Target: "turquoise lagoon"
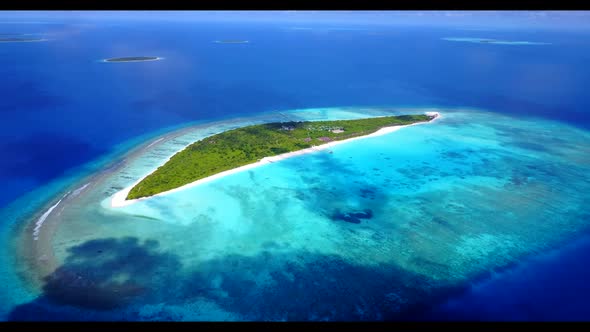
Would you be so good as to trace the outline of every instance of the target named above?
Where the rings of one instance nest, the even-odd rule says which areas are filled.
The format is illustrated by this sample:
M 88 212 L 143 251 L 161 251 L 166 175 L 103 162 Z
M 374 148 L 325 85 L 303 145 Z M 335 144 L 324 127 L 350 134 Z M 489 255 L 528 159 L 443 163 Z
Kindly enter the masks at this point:
M 12 280 L 2 307 L 6 319 L 145 320 L 372 320 L 404 319 L 445 301 L 478 280 L 539 254 L 559 247 L 585 234 L 590 218 L 587 208 L 590 196 L 590 133 L 570 126 L 536 118 L 516 118 L 480 110 L 449 108 L 429 109 L 352 107 L 294 110 L 182 128 L 159 137 L 152 137 L 129 153 L 119 155 L 109 169 L 70 182 L 17 229 L 18 235 L 10 245 L 21 259 L 11 267 L 23 278 Z M 436 110 L 443 116 L 434 122 L 405 128 L 389 134 L 341 144 L 332 148 L 265 165 L 167 195 L 150 198 L 125 207 L 110 208 L 110 197 L 165 162 L 171 155 L 193 141 L 224 130 L 250 124 L 286 120 L 348 119 L 382 115 L 419 113 Z M 37 241 L 33 235 L 36 222 L 39 230 Z

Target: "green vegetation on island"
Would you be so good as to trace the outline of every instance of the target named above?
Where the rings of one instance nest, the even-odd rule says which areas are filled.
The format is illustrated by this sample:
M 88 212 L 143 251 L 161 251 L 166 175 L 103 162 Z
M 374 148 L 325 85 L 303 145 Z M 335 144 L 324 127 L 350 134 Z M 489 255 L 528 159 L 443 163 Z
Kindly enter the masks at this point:
M 134 199 L 150 196 L 177 188 L 195 181 L 222 172 L 257 162 L 263 158 L 282 154 L 325 144 L 331 141 L 337 141 L 370 134 L 384 127 L 405 125 L 433 120 L 434 115 L 402 115 L 350 120 L 320 121 L 281 122 L 247 126 L 216 134 L 193 143 L 183 150 L 171 157 L 169 161 L 141 181 L 131 189 L 126 199 Z

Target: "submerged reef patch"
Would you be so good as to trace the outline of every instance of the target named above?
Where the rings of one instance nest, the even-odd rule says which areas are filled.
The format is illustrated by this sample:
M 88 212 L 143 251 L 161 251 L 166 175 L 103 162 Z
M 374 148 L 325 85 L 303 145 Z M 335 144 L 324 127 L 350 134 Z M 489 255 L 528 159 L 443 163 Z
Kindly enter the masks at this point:
M 361 223 L 361 219 L 371 219 L 373 216 L 373 211 L 369 209 L 366 209 L 361 212 L 342 212 L 339 210 L 337 210 L 332 214 L 331 219 L 335 221 L 344 221 L 350 223 L 357 224 Z

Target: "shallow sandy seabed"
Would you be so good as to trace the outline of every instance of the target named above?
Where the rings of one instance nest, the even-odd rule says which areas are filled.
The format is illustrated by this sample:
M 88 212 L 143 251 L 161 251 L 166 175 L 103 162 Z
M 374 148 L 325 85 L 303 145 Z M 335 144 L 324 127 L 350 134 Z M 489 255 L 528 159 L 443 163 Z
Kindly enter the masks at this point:
M 590 218 L 584 206 L 590 192 L 590 133 L 561 124 L 537 119 L 519 119 L 482 111 L 453 109 L 383 109 L 366 107 L 295 110 L 186 128 L 145 142 L 101 172 L 74 183 L 45 204 L 20 231 L 18 239 L 19 265 L 15 267 L 24 276 L 49 276 L 44 281 L 29 278 L 30 296 L 15 295 L 21 290 L 5 288 L 6 297 L 17 307 L 6 314 L 15 319 L 74 317 L 78 319 L 177 320 L 369 320 L 406 317 L 411 311 L 436 303 L 475 280 L 575 238 L 587 229 Z M 189 143 L 215 133 L 250 124 L 291 120 L 349 119 L 405 113 L 414 114 L 440 110 L 443 117 L 431 124 L 408 127 L 385 135 L 361 139 L 329 148 L 333 153 L 318 151 L 270 163 L 176 192 L 118 208 L 111 208 L 111 196 L 137 181 Z M 52 207 L 38 231 L 38 239 L 34 240 L 35 223 Z

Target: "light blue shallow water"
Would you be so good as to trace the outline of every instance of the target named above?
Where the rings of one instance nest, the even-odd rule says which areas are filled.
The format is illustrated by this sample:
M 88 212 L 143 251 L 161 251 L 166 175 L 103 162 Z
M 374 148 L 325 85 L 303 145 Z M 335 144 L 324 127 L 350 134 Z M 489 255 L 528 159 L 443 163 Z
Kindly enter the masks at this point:
M 590 219 L 586 207 L 589 199 L 590 133 L 563 124 L 537 119 L 520 119 L 474 110 L 440 109 L 442 118 L 432 123 L 408 127 L 386 135 L 358 140 L 333 147 L 331 152 L 316 152 L 270 164 L 164 196 L 156 197 L 121 208 L 109 208 L 109 197 L 160 165 L 176 151 L 196 139 L 237 126 L 268 121 L 360 118 L 378 115 L 422 112 L 426 110 L 330 108 L 289 111 L 201 126 L 151 144 L 119 168 L 81 189 L 87 180 L 79 182 L 50 215 L 41 228 L 40 241 L 32 241 L 32 227 L 22 229 L 22 244 L 32 244 L 17 269 L 30 276 L 34 266 L 44 268 L 50 276 L 27 292 L 16 289 L 7 291 L 7 319 L 223 320 L 353 320 L 398 319 L 434 305 L 479 278 L 518 262 L 525 257 L 556 247 L 584 233 Z M 55 204 L 65 191 L 47 204 L 47 208 Z M 35 215 L 35 221 L 46 209 Z

